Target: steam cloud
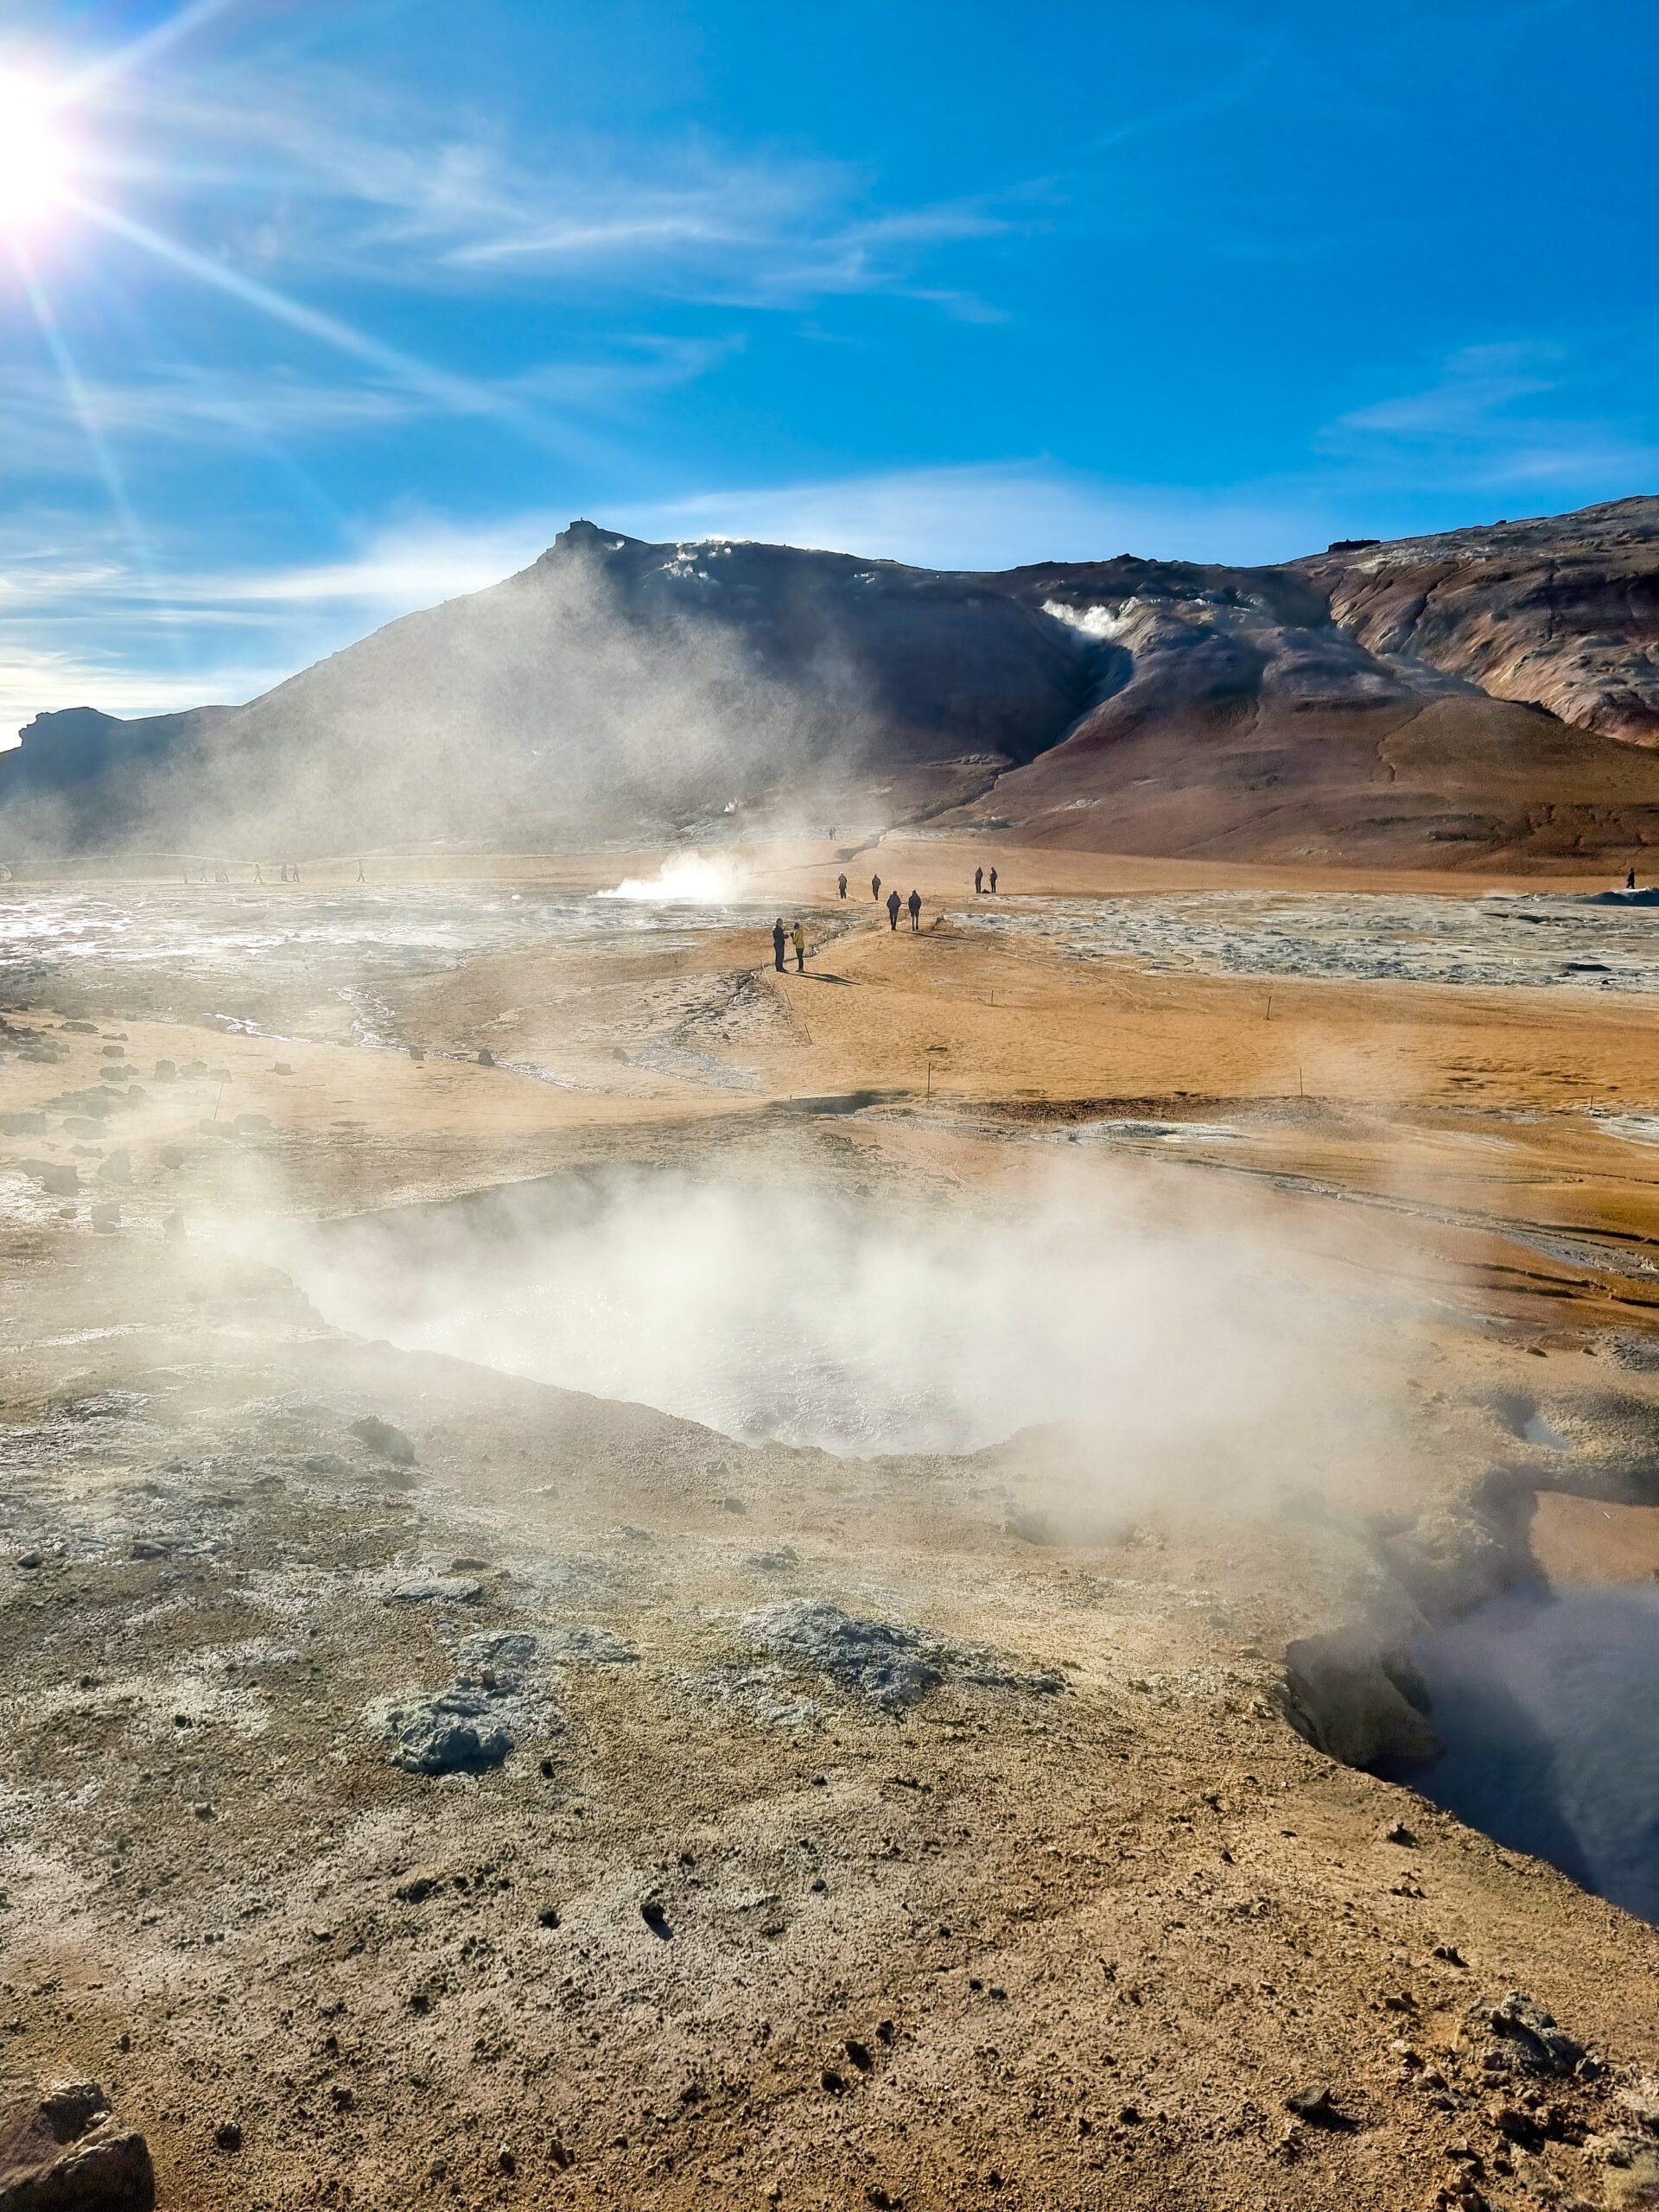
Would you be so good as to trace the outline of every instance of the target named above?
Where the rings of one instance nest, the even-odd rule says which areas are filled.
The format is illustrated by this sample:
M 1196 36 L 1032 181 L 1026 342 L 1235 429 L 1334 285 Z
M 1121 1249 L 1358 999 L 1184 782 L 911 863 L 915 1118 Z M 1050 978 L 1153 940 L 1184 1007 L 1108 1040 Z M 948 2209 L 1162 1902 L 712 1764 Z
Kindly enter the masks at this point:
M 1375 1449 L 1379 1428 L 1352 1378 L 1344 1322 L 1298 1263 L 1252 1229 L 1217 1229 L 1171 1217 L 1167 1188 L 1154 1216 L 1127 1179 L 1105 1169 L 1050 1178 L 1009 1208 L 944 1214 L 842 1203 L 796 1186 L 747 1187 L 672 1173 L 606 1173 L 319 1227 L 283 1226 L 271 1251 L 329 1319 L 351 1330 L 705 1421 L 726 1432 L 852 1452 L 972 1450 L 1037 1423 L 1081 1422 L 1100 1440 L 1099 1482 L 1111 1486 L 1177 1478 L 1206 1495 L 1238 1494 L 1318 1464 L 1324 1474 Z

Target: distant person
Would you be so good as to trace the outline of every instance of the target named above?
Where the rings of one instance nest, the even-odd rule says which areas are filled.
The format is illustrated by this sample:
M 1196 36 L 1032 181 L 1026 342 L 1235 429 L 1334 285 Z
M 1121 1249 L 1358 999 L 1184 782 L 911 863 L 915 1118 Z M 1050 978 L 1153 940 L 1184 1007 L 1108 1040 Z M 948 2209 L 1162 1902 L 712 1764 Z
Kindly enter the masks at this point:
M 359 855 L 359 866 L 356 881 L 360 884 L 365 882 L 365 875 L 362 860 Z
M 906 903 L 910 917 L 912 931 L 918 931 L 919 927 L 919 917 L 922 904 L 918 891 L 913 888 Z
M 993 895 L 996 894 L 998 876 L 996 868 L 994 865 L 989 870 L 988 878 L 989 891 Z
M 983 872 L 982 868 L 976 867 L 975 873 L 975 888 L 976 895 L 982 893 L 983 887 Z
M 775 968 L 777 972 L 785 973 L 785 952 L 786 939 L 785 931 L 780 917 L 775 919 L 772 933 Z
M 791 940 L 796 957 L 798 973 L 804 973 L 804 959 L 805 945 L 805 938 L 803 925 L 798 921 L 793 929 Z
M 899 893 L 894 889 L 889 894 L 887 906 L 889 915 L 890 929 L 896 931 L 897 920 L 901 904 Z
M 839 896 L 843 901 L 846 898 L 848 888 L 848 879 L 843 871 L 838 877 L 838 889 Z
M 1635 891 L 1637 886 L 1635 871 L 1633 866 L 1628 869 L 1625 886 L 1626 890 Z
M 255 864 L 254 875 L 256 884 L 263 885 L 263 878 L 261 871 L 261 866 L 257 861 Z
M 880 889 L 880 879 L 878 874 L 872 876 L 872 893 L 873 899 L 879 899 Z

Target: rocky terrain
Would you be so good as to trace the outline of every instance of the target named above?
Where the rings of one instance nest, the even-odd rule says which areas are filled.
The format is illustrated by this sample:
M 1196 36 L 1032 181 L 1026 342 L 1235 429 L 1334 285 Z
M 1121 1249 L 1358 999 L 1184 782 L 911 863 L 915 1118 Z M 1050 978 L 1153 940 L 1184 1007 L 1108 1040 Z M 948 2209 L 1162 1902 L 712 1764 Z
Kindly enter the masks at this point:
M 717 540 L 653 545 L 576 522 L 533 567 L 489 590 L 405 618 L 245 705 L 124 725 L 85 709 L 38 717 L 0 765 L 0 827 L 10 856 L 138 846 L 249 857 L 445 840 L 502 848 L 832 824 L 856 839 L 907 821 L 1017 830 L 1024 842 L 1103 852 L 1427 867 L 1619 868 L 1659 847 L 1659 684 L 1653 664 L 1659 500 L 1638 500 L 1251 569 L 1123 557 L 983 574 L 936 572 L 845 555 Z

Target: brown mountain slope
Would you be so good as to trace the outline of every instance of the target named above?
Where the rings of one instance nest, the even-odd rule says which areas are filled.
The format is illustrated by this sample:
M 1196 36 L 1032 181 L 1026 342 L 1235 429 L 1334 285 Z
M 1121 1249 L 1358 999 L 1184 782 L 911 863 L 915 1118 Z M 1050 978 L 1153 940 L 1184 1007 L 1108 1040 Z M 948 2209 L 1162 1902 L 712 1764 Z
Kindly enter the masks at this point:
M 1249 569 L 1121 558 L 975 575 L 728 540 L 656 545 L 575 523 L 533 567 L 488 590 L 401 620 L 241 709 L 99 728 L 95 774 L 85 757 L 85 712 L 41 717 L 0 767 L 0 838 L 9 852 L 142 843 L 233 853 L 458 841 L 511 848 L 793 826 L 1008 823 L 1035 841 L 1112 851 L 1427 866 L 1623 868 L 1659 842 L 1659 684 L 1653 652 L 1659 591 L 1659 499 L 1636 499 L 1573 515 L 1389 545 L 1351 544 L 1281 567 Z
M 1333 551 L 1295 564 L 1329 596 L 1332 615 L 1369 651 L 1385 655 L 1409 651 L 1446 672 L 1471 679 L 1493 696 L 1540 703 L 1569 723 L 1637 743 L 1659 746 L 1659 498 L 1640 497 L 1595 506 L 1563 518 L 1540 518 L 1423 538 Z

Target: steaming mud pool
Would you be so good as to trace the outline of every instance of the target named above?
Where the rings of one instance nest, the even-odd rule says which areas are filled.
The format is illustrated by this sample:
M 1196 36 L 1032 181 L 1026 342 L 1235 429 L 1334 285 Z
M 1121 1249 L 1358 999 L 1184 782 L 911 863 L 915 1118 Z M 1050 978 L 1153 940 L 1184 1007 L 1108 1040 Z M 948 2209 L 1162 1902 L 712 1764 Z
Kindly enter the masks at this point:
M 1432 1769 L 1403 1776 L 1442 1807 L 1510 1847 L 1549 1861 L 1593 1892 L 1649 1921 L 1659 1922 L 1659 1584 L 1612 1588 L 1514 1589 L 1421 1641 L 1414 1651 L 1429 1695 L 1429 1715 L 1447 1748 Z

